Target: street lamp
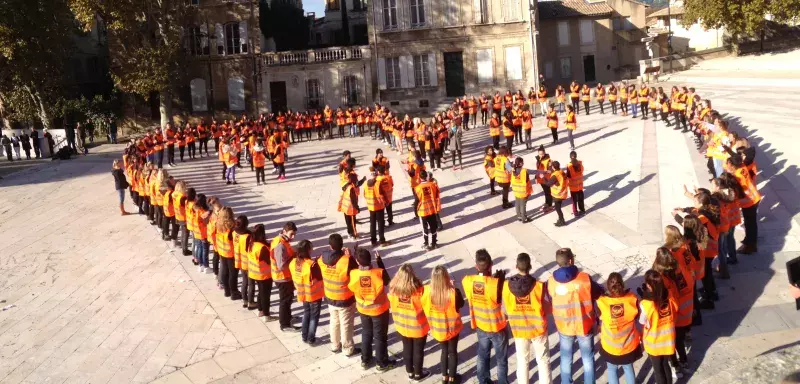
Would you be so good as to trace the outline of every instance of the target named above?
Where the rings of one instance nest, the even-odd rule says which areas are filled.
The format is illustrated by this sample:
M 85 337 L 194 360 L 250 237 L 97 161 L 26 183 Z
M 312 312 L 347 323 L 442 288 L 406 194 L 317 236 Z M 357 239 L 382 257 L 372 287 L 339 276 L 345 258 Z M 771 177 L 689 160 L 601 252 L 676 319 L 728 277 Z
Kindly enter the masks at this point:
M 530 0 L 529 5 L 529 29 L 532 51 L 533 80 L 532 82 L 534 90 L 538 91 L 539 86 L 538 81 L 538 51 L 537 38 L 539 31 L 534 29 L 535 24 L 536 10 L 536 0 Z

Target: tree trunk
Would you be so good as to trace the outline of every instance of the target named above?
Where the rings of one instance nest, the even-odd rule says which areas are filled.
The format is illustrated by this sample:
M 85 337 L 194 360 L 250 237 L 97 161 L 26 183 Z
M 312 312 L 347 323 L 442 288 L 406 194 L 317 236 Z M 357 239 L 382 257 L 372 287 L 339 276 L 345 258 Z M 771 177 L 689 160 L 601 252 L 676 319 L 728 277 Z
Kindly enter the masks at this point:
M 5 129 L 11 129 L 10 122 L 6 116 L 5 99 L 2 94 L 1 92 L 0 95 L 0 130 Z
M 33 102 L 36 106 L 37 112 L 38 117 L 42 124 L 44 129 L 51 129 L 51 124 L 50 117 L 46 107 L 38 92 L 34 89 L 27 85 L 23 88 L 28 92 L 29 96 Z
M 172 106 L 171 91 L 168 89 L 163 89 L 159 94 L 160 103 L 159 106 L 160 114 L 160 118 L 161 128 L 165 127 L 167 123 L 172 123 Z

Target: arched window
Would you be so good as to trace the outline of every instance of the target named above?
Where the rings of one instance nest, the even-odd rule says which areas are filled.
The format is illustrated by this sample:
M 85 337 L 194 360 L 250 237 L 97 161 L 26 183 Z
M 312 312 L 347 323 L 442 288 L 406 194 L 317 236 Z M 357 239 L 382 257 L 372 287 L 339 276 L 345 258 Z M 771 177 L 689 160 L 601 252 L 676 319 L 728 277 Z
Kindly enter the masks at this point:
M 229 78 L 227 84 L 228 93 L 229 109 L 231 111 L 245 111 L 245 99 L 244 82 L 242 78 Z
M 192 110 L 195 112 L 203 112 L 207 111 L 207 93 L 206 84 L 205 80 L 200 78 L 190 80 L 190 86 L 192 105 Z

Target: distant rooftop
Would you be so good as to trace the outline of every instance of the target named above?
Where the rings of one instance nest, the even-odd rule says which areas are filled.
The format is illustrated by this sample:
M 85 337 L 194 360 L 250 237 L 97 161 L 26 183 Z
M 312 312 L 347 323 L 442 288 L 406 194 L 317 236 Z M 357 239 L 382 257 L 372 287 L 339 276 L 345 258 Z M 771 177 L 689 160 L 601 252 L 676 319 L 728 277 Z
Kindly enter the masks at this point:
M 613 10 L 605 1 L 589 2 L 582 0 L 566 0 L 562 1 L 544 1 L 538 2 L 539 19 L 555 19 L 586 16 L 601 16 L 613 14 Z

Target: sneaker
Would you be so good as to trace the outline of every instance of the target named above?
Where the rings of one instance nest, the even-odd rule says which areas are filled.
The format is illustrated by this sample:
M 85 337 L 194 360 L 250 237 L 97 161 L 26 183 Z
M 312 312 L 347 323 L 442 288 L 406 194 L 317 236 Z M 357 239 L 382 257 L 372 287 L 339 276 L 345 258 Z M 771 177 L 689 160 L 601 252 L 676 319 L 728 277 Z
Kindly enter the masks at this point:
M 391 359 L 389 359 L 386 364 L 382 366 L 378 365 L 377 370 L 380 372 L 386 372 L 393 369 L 397 366 L 397 360 Z
M 412 381 L 417 382 L 421 382 L 431 376 L 431 372 L 429 371 L 423 370 L 421 374 L 417 376 L 411 377 Z
M 683 373 L 679 371 L 677 371 L 675 367 L 671 367 L 672 376 L 673 380 L 677 380 L 683 378 Z
M 357 347 L 355 347 L 345 354 L 345 356 L 349 358 L 352 357 L 359 355 L 361 355 L 361 349 Z
M 332 348 L 330 349 L 331 353 L 336 354 L 338 354 L 342 352 L 342 350 L 341 346 L 337 348 Z
M 203 268 L 202 266 L 198 266 L 198 272 L 203 273 L 204 271 L 203 272 Z
M 265 322 L 273 322 L 278 320 L 278 318 L 270 315 L 265 315 L 264 318 Z
M 432 250 L 436 249 L 437 245 L 438 244 L 433 243 L 428 246 L 425 248 L 429 251 L 433 251 Z
M 559 227 L 565 226 L 566 225 L 564 221 L 559 220 L 559 221 L 556 222 L 555 221 L 554 226 Z
M 300 331 L 299 327 L 291 326 L 289 327 L 285 327 L 280 329 L 282 332 L 287 333 L 299 333 Z
M 372 363 L 373 362 L 370 362 L 362 361 L 360 365 L 363 370 L 367 370 L 371 367 Z

